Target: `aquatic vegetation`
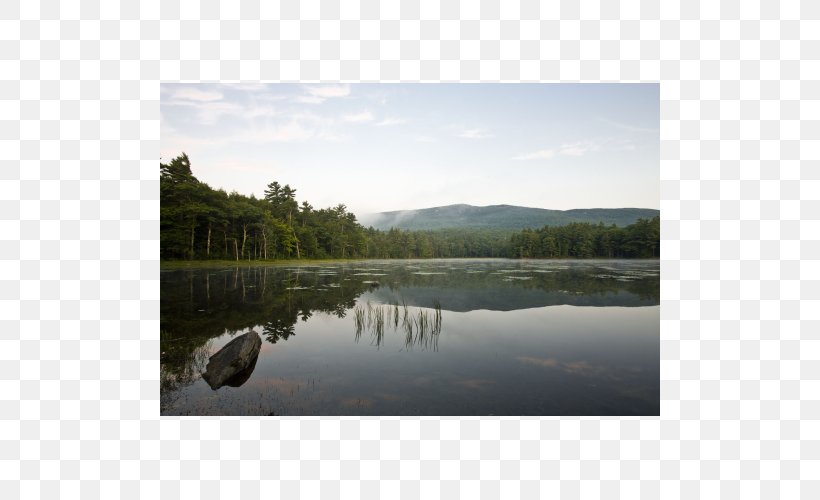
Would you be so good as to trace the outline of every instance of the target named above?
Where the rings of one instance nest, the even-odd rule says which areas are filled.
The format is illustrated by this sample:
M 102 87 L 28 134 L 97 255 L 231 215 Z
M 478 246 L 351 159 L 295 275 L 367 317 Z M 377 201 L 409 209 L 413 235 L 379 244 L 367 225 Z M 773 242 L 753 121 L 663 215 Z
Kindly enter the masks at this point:
M 365 311 L 362 307 L 357 305 L 354 309 L 355 338 L 356 342 L 360 339 L 362 331 L 365 327 L 365 321 L 366 323 L 365 315 Z
M 380 307 L 373 310 L 373 322 L 374 326 L 373 331 L 373 340 L 371 343 L 375 342 L 375 345 L 378 347 L 382 345 L 384 340 L 384 308 Z
M 368 331 L 371 336 L 371 344 L 379 348 L 385 344 L 385 327 L 393 326 L 393 331 L 403 331 L 405 339 L 405 350 L 411 350 L 415 345 L 425 350 L 438 351 L 438 339 L 442 326 L 442 311 L 440 301 L 435 299 L 432 309 L 420 308 L 413 315 L 404 301 L 401 307 L 396 302 L 389 304 L 373 304 L 368 301 L 364 305 L 358 304 L 353 308 L 353 313 L 355 341 L 358 342 L 363 332 Z

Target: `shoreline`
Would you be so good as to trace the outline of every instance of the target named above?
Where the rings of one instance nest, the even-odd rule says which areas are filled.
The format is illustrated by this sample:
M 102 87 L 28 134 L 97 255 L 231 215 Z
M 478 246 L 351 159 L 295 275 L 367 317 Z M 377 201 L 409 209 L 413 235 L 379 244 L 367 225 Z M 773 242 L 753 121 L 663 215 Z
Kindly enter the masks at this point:
M 471 260 L 501 260 L 525 262 L 530 261 L 573 261 L 582 262 L 605 261 L 656 261 L 660 262 L 660 258 L 607 258 L 603 257 L 591 258 L 523 258 L 495 257 L 449 257 L 445 258 L 409 258 L 405 259 L 395 258 L 326 259 L 292 259 L 258 260 L 173 260 L 160 261 L 160 270 L 168 270 L 219 267 L 275 267 L 299 265 L 330 264 L 338 264 L 364 262 L 388 262 L 433 261 L 452 260 L 456 261 Z

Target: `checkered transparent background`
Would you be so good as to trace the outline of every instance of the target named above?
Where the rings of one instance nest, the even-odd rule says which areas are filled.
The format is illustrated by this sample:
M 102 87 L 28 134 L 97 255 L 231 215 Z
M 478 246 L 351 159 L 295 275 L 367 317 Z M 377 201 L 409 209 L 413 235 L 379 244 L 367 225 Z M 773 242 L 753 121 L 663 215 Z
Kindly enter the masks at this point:
M 819 498 L 820 472 L 820 188 L 820 4 L 811 1 L 507 2 L 326 1 L 238 2 L 8 0 L 0 3 L 0 493 L 3 498 L 220 498 L 455 498 Z M 661 81 L 662 341 L 662 414 L 661 418 L 363 418 L 159 418 L 158 150 L 160 81 Z

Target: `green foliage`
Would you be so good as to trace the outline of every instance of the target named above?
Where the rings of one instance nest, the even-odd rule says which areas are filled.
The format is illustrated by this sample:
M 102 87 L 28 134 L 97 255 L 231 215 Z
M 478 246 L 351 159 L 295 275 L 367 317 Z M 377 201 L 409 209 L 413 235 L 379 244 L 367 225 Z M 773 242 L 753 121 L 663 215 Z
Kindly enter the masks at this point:
M 659 253 L 659 218 L 641 219 L 626 227 L 574 222 L 559 227 L 546 226 L 541 229 L 524 229 L 520 232 L 492 227 L 416 230 L 363 228 L 344 204 L 318 210 L 305 200 L 299 204 L 295 198 L 296 189 L 274 181 L 267 185 L 263 199 L 213 189 L 193 176 L 189 159 L 185 153 L 160 166 L 161 234 L 161 258 L 167 260 L 221 259 L 238 261 L 282 259 L 371 258 L 387 259 L 405 258 L 527 257 L 532 258 L 657 257 Z M 519 222 L 527 216 L 518 207 L 498 206 L 495 217 L 514 215 Z M 463 211 L 479 208 L 459 205 Z
M 509 240 L 513 232 L 508 230 L 486 229 L 444 229 L 425 231 L 410 231 L 393 228 L 387 231 L 380 231 L 372 228 L 367 229 L 367 257 L 372 258 L 454 258 L 477 257 L 508 257 Z
M 344 205 L 318 210 L 305 201 L 300 208 L 295 198 L 296 190 L 287 185 L 283 186 L 274 181 L 268 185 L 263 199 L 215 190 L 192 175 L 189 158 L 184 153 L 167 164 L 161 163 L 160 189 L 161 209 L 161 259 L 199 259 L 252 260 L 303 258 L 366 258 L 367 243 L 364 229 Z
M 659 256 L 660 226 L 660 219 L 657 215 L 651 219 L 640 219 L 635 223 L 622 228 L 613 225 L 607 226 L 602 224 L 574 223 L 557 227 L 546 226 L 538 230 L 526 229 L 511 238 L 508 251 L 509 256 L 523 258 L 654 258 Z

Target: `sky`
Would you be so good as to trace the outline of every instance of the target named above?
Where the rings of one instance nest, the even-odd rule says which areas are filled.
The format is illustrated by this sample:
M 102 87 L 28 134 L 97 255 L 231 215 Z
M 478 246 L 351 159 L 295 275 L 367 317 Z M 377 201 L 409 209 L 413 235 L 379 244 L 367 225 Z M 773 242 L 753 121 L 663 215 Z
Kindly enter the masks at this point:
M 317 209 L 344 204 L 360 217 L 373 212 L 415 209 L 461 203 L 480 206 L 504 204 L 553 209 L 638 207 L 659 209 L 659 84 L 175 84 L 161 84 L 161 158 L 164 163 L 184 152 L 189 156 L 194 176 L 213 187 L 260 197 L 272 181 L 295 188 L 297 202 L 308 201 Z

